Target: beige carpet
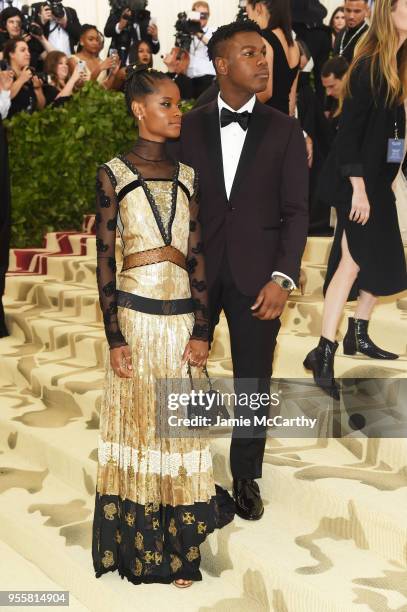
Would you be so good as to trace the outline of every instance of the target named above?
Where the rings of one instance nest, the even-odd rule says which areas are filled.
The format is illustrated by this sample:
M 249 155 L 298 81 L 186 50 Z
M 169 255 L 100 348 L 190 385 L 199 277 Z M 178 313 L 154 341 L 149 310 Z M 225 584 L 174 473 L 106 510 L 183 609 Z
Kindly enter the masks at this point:
M 233 524 L 211 536 L 203 549 L 203 581 L 184 591 L 163 585 L 134 586 L 112 573 L 95 580 L 91 560 L 91 532 L 96 470 L 98 417 L 103 374 L 104 339 L 95 284 L 95 240 L 88 237 L 86 255 L 49 256 L 46 276 L 18 275 L 8 277 L 6 301 L 7 321 L 12 337 L 0 340 L 0 538 L 14 553 L 3 547 L 2 561 L 17 574 L 26 558 L 61 589 L 68 589 L 76 604 L 93 611 L 109 612 L 114 609 L 151 611 L 168 610 L 208 611 L 339 612 L 350 611 L 407 612 L 407 442 L 403 439 L 368 439 L 351 433 L 343 439 L 274 437 L 268 441 L 263 476 L 260 484 L 266 507 L 264 519 L 252 524 L 237 518 Z M 275 364 L 276 377 L 309 377 L 301 366 L 304 355 L 315 343 L 319 334 L 322 308 L 322 286 L 329 245 L 329 239 L 309 239 L 303 263 L 308 279 L 306 296 L 292 295 L 284 317 Z M 345 357 L 339 348 L 336 374 L 347 377 L 407 377 L 407 294 L 401 294 L 395 299 L 380 300 L 371 328 L 373 339 L 403 356 L 399 360 L 385 364 L 360 357 Z M 232 375 L 227 330 L 223 321 L 218 331 L 209 369 L 213 375 Z M 230 487 L 227 438 L 213 441 L 216 480 Z M 7 588 L 7 573 L 1 577 L 3 589 Z M 72 236 L 76 254 L 78 237 Z

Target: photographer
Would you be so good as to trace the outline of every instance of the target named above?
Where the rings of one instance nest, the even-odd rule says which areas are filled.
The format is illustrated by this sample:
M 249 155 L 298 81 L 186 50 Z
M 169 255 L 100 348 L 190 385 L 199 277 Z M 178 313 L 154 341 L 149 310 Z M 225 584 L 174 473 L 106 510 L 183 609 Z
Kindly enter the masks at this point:
M 81 26 L 76 11 L 69 7 L 64 7 L 61 0 L 50 0 L 46 2 L 38 2 L 33 4 L 32 8 L 36 15 L 36 20 L 43 28 L 44 34 L 55 50 L 59 50 L 69 56 L 74 53 L 75 47 L 79 41 L 80 36 Z
M 71 75 L 68 59 L 66 55 L 59 51 L 53 51 L 47 55 L 45 63 L 44 70 L 48 77 L 48 83 L 44 85 L 43 89 L 47 105 L 60 106 L 64 104 L 74 93 L 75 87 L 86 81 L 86 75 L 80 64 L 76 64 Z
M 215 70 L 212 63 L 209 59 L 207 51 L 207 45 L 214 32 L 208 27 L 208 22 L 210 15 L 209 3 L 199 0 L 193 4 L 192 11 L 200 12 L 200 23 L 201 29 L 198 33 L 194 34 L 190 49 L 190 63 L 186 75 L 192 79 L 193 93 L 193 97 L 196 99 L 211 85 L 215 77 Z
M 177 47 L 174 47 L 163 59 L 164 63 L 167 67 L 169 75 L 179 88 L 182 100 L 188 100 L 193 98 L 193 92 L 192 81 L 186 74 L 190 60 L 188 51 Z
M 116 86 L 116 78 L 120 69 L 120 61 L 117 54 L 111 55 L 104 60 L 99 57 L 100 52 L 103 46 L 102 41 L 102 36 L 95 25 L 87 24 L 83 24 L 81 31 L 80 43 L 77 53 L 70 58 L 69 61 L 72 71 L 78 64 L 85 74 L 86 78 L 97 82 L 106 89 L 114 89 Z
M 9 7 L 0 13 L 0 27 L 2 31 L 0 31 L 0 59 L 3 58 L 2 52 L 6 42 L 12 39 L 23 38 L 27 43 L 30 51 L 31 61 L 31 65 L 36 69 L 42 60 L 46 58 L 47 52 L 54 50 L 52 46 L 47 40 L 41 28 L 37 25 L 23 20 L 23 14 L 17 8 Z M 29 28 L 29 32 L 23 30 L 23 22 Z
M 11 89 L 11 106 L 8 112 L 7 118 L 11 118 L 16 114 L 22 111 L 32 113 L 36 110 L 42 109 L 46 106 L 46 102 L 43 90 L 43 81 L 35 74 L 35 70 L 30 65 L 31 56 L 27 43 L 23 38 L 19 38 L 9 40 L 4 47 L 4 59 L 10 66 L 14 74 L 14 80 Z
M 104 33 L 106 37 L 113 38 L 109 49 L 117 49 L 123 66 L 129 63 L 129 55 L 130 49 L 136 45 L 139 41 L 145 41 L 149 43 L 153 54 L 157 54 L 160 49 L 160 44 L 158 38 L 158 28 L 151 18 L 150 12 L 144 9 L 148 3 L 144 0 L 128 0 L 124 9 L 119 7 L 123 4 L 120 0 L 116 0 L 113 5 L 110 15 L 105 26 Z

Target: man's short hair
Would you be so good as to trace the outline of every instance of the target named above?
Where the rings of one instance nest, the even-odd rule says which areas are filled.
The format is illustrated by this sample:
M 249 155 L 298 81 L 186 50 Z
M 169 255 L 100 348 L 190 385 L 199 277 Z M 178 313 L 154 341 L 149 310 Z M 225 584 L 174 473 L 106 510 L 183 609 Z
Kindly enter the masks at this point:
M 194 12 L 198 6 L 203 6 L 205 7 L 207 12 L 210 13 L 210 8 L 208 2 L 199 0 L 198 0 L 193 4 L 192 9 Z
M 237 34 L 244 32 L 253 32 L 258 33 L 261 37 L 261 28 L 253 21 L 247 20 L 242 22 L 236 21 L 220 27 L 215 31 L 208 44 L 208 54 L 209 58 L 213 63 L 218 56 L 219 58 L 220 50 L 220 46 L 225 42 L 232 39 Z
M 336 79 L 342 79 L 346 73 L 349 67 L 349 64 L 345 58 L 341 56 L 335 56 L 325 62 L 322 68 L 321 73 L 322 78 L 328 78 L 332 73 Z

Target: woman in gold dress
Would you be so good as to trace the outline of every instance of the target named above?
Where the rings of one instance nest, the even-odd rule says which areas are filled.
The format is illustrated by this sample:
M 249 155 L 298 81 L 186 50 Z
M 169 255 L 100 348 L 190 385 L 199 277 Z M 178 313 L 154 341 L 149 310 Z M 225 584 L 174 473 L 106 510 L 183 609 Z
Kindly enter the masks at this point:
M 131 152 L 117 157 L 99 168 L 97 180 L 97 278 L 106 334 L 110 350 L 106 365 L 106 380 L 100 416 L 97 486 L 94 517 L 92 554 L 96 577 L 115 569 L 133 583 L 172 583 L 182 588 L 201 578 L 199 547 L 208 534 L 230 522 L 234 515 L 234 503 L 229 494 L 214 483 L 209 442 L 199 435 L 178 438 L 163 435 L 155 385 L 158 380 L 187 379 L 187 362 L 196 368 L 205 365 L 208 353 L 208 310 L 204 260 L 198 216 L 197 179 L 192 167 L 173 161 L 166 153 L 166 139 L 179 137 L 181 122 L 179 88 L 164 74 L 145 67 L 130 68 L 126 86 L 127 105 L 138 120 L 140 136 Z M 116 228 L 120 235 L 124 262 L 116 286 Z

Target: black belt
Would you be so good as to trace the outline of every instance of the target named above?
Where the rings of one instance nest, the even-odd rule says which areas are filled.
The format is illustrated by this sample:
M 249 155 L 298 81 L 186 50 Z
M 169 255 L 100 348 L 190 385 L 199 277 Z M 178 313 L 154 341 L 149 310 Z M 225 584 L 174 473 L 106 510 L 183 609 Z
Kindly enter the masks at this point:
M 159 315 L 175 315 L 186 314 L 194 312 L 194 304 L 192 298 L 188 298 L 168 300 L 161 300 L 143 297 L 119 290 L 117 292 L 117 305 L 120 307 L 132 309 L 143 313 Z

